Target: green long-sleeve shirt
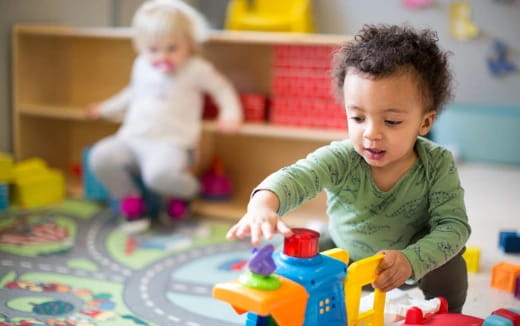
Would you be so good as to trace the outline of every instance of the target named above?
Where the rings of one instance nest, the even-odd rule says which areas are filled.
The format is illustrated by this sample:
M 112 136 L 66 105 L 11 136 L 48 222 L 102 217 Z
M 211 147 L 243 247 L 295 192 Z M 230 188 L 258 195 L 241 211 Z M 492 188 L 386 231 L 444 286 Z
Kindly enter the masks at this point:
M 419 157 L 414 164 L 398 182 L 387 192 L 379 190 L 373 180 L 369 166 L 355 150 L 349 140 L 334 142 L 317 150 L 301 160 L 270 175 L 255 189 L 269 189 L 277 195 L 280 201 L 279 214 L 280 216 L 313 198 L 324 189 L 327 196 L 330 235 L 337 246 L 347 250 L 354 261 L 374 254 L 383 249 L 392 249 L 401 250 L 410 261 L 416 281 L 430 271 L 444 264 L 460 251 L 466 243 L 470 233 L 463 197 L 464 191 L 461 186 L 456 167 L 450 152 L 429 140 L 419 137 L 414 147 Z

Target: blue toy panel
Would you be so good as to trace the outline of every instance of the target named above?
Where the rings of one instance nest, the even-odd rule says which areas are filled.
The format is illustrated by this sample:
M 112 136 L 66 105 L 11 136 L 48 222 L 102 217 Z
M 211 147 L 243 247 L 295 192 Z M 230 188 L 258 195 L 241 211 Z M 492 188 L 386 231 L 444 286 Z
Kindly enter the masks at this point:
M 346 265 L 338 260 L 321 254 L 311 258 L 297 258 L 288 256 L 282 253 L 275 253 L 273 257 L 277 266 L 276 273 L 294 281 L 303 286 L 309 294 L 303 326 L 319 325 L 342 326 L 346 325 L 346 314 L 344 298 L 344 290 L 343 283 L 346 276 Z

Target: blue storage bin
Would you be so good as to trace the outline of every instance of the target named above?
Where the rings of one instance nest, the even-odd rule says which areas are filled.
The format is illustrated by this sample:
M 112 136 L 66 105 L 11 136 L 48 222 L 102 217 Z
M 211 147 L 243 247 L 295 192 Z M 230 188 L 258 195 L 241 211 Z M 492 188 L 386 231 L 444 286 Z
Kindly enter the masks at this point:
M 462 160 L 503 163 L 510 164 L 520 164 L 520 134 L 518 130 L 520 123 L 520 107 L 490 107 L 463 105 L 450 105 L 439 116 L 433 127 L 433 138 L 437 143 L 454 148 L 458 151 Z

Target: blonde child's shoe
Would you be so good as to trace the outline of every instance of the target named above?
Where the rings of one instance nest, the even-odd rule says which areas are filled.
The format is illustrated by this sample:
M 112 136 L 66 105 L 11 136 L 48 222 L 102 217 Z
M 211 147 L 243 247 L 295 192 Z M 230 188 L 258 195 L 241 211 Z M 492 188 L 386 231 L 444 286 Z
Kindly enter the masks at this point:
M 127 220 L 123 222 L 119 228 L 120 231 L 127 234 L 137 234 L 142 233 L 146 231 L 150 228 L 151 223 L 149 218 L 144 217 L 144 218 L 132 220 Z
M 167 212 L 171 219 L 174 220 L 180 220 L 184 219 L 189 216 L 190 211 L 189 206 L 189 201 L 184 200 L 176 198 L 171 198 L 173 199 L 170 199 L 167 205 Z
M 145 208 L 145 204 L 143 199 L 139 196 L 127 196 L 121 200 L 120 205 L 120 209 L 122 216 L 126 219 L 120 227 L 121 231 L 127 234 L 134 234 L 141 233 L 149 229 L 150 225 L 150 219 L 144 216 Z

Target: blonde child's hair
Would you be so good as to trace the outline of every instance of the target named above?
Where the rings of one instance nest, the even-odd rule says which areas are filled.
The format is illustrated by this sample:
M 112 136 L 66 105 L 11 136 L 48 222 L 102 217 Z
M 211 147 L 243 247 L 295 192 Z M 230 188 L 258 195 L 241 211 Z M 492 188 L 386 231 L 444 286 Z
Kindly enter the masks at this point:
M 188 42 L 193 53 L 199 52 L 200 48 L 200 44 L 206 40 L 208 35 L 208 27 L 206 21 L 203 16 L 187 4 L 179 0 L 149 0 L 140 6 L 134 15 L 132 24 L 134 31 L 134 47 L 139 51 L 155 40 L 164 37 L 168 37 L 172 36 L 176 39 L 184 38 Z

